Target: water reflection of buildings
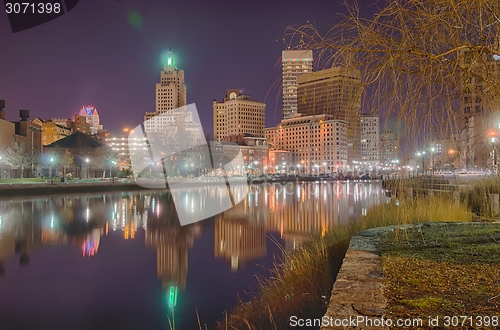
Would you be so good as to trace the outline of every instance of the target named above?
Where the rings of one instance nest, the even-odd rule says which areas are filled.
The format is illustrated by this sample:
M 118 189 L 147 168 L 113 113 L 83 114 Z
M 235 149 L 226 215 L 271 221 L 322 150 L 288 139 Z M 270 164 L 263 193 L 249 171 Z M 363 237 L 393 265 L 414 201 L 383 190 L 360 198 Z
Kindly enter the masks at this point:
M 265 257 L 267 253 L 266 248 L 266 230 L 263 224 L 254 223 L 247 218 L 236 218 L 229 216 L 225 211 L 225 216 L 219 215 L 215 217 L 215 245 L 214 243 L 215 258 L 224 258 L 228 263 L 234 273 L 248 262 L 260 258 Z
M 5 273 L 4 261 L 18 253 L 20 264 L 28 264 L 31 251 L 42 245 L 73 244 L 84 257 L 98 257 L 102 236 L 117 232 L 126 240 L 135 239 L 138 230 L 145 230 L 145 246 L 157 251 L 157 274 L 169 298 L 169 306 L 175 306 L 178 292 L 186 287 L 188 268 L 188 252 L 201 232 L 200 223 L 184 226 L 180 226 L 171 195 L 163 192 L 148 192 L 142 193 L 121 193 L 102 195 L 65 196 L 61 198 L 47 197 L 31 200 L 0 201 L 0 272 Z M 251 262 L 267 255 L 267 232 L 271 232 L 285 241 L 285 250 L 293 250 L 300 244 L 311 239 L 311 233 L 322 234 L 338 225 L 365 214 L 370 207 L 383 201 L 380 184 L 365 182 L 347 183 L 328 182 L 322 183 L 253 186 L 250 193 L 236 206 L 215 217 L 214 243 L 214 257 L 226 260 L 229 268 L 235 272 Z M 187 212 L 193 212 L 206 204 L 219 199 L 226 188 L 217 186 L 206 186 L 200 194 L 186 194 L 182 196 Z M 245 189 L 232 185 L 232 194 L 237 198 Z
M 1 203 L 0 207 L 6 211 L 1 213 L 0 218 L 0 275 L 5 275 L 5 269 L 4 264 L 6 259 L 16 254 L 19 254 L 19 262 L 22 267 L 29 264 L 31 252 L 40 244 L 41 236 L 40 228 L 33 224 L 31 211 L 34 211 L 27 202 L 22 209 L 14 208 L 10 208 L 11 202 L 7 203 Z
M 86 235 L 85 239 L 84 240 L 81 244 L 83 256 L 87 256 L 89 257 L 93 256 L 97 253 L 99 246 L 101 234 L 101 230 L 99 229 L 93 229 L 90 234 Z
M 172 294 L 173 288 L 176 296 L 178 289 L 185 289 L 188 266 L 188 251 L 193 245 L 195 238 L 200 235 L 201 229 L 199 224 L 180 226 L 170 195 L 163 193 L 150 193 L 93 195 L 57 198 L 47 197 L 29 200 L 0 201 L 0 273 L 5 274 L 4 261 L 19 252 L 20 264 L 28 264 L 31 251 L 42 245 L 62 245 L 71 244 L 80 249 L 83 257 L 97 256 L 102 237 L 121 230 L 124 240 L 135 239 L 137 230 L 145 229 L 146 247 L 157 249 L 157 271 L 165 289 Z
M 168 304 L 170 308 L 174 308 L 177 303 L 178 292 L 185 289 L 188 270 L 188 251 L 193 246 L 195 238 L 199 236 L 201 232 L 201 226 L 197 223 L 185 226 L 180 226 L 177 213 L 168 194 L 161 197 L 157 196 L 151 199 L 151 209 L 152 213 L 147 225 L 146 236 L 146 247 L 156 249 L 157 257 L 157 275 L 162 281 L 162 286 L 168 296 Z
M 150 222 L 146 234 L 146 246 L 149 248 L 155 248 L 157 252 L 157 275 L 162 281 L 164 290 L 170 286 L 175 286 L 181 289 L 185 289 L 186 285 L 186 280 L 188 268 L 188 250 L 193 246 L 194 240 L 200 233 L 201 226 L 195 224 L 182 227 L 179 225 L 174 225 L 164 222 Z
M 50 245 L 62 245 L 71 244 L 80 249 L 83 257 L 91 257 L 97 254 L 103 233 L 108 235 L 110 230 L 122 230 L 125 239 L 134 238 L 138 226 L 145 226 L 147 222 L 148 195 L 130 195 L 126 194 L 108 195 L 90 195 L 57 198 L 57 196 L 34 199 L 17 199 L 0 201 L 0 273 L 5 274 L 4 263 L 7 258 L 20 254 L 20 264 L 25 265 L 29 263 L 30 253 L 39 246 Z M 116 212 L 121 205 L 120 212 Z
M 372 206 L 381 203 L 383 199 L 379 184 L 375 183 L 355 182 L 325 182 L 308 184 L 270 184 L 252 187 L 251 192 L 240 204 L 216 217 L 215 228 L 215 257 L 227 259 L 233 272 L 240 267 L 239 261 L 248 262 L 265 256 L 266 246 L 265 232 L 277 232 L 284 241 L 286 251 L 294 250 L 298 245 L 310 241 L 314 233 L 323 235 L 335 226 L 345 223 L 361 215 L 366 215 L 366 210 Z

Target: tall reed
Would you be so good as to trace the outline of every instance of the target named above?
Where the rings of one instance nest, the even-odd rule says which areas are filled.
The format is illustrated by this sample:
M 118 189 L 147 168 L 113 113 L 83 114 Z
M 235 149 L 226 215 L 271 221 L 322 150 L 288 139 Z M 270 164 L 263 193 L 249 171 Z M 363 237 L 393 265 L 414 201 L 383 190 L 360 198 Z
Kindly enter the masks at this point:
M 291 253 L 283 251 L 284 257 L 280 263 L 276 263 L 271 271 L 271 277 L 267 279 L 259 279 L 260 293 L 250 301 L 246 302 L 241 301 L 231 312 L 226 320 L 220 321 L 217 328 L 221 330 L 230 329 L 288 329 L 291 315 L 300 318 L 321 318 L 326 310 L 335 276 L 342 262 L 333 265 L 332 261 L 337 256 L 336 260 L 341 260 L 347 248 L 350 238 L 360 231 L 371 228 L 392 225 L 401 225 L 428 222 L 460 222 L 471 221 L 472 215 L 466 205 L 453 203 L 449 198 L 443 197 L 431 198 L 403 199 L 396 205 L 395 201 L 374 207 L 368 211 L 367 215 L 358 220 L 347 225 L 334 227 L 323 236 L 314 237 L 313 241 L 300 247 Z

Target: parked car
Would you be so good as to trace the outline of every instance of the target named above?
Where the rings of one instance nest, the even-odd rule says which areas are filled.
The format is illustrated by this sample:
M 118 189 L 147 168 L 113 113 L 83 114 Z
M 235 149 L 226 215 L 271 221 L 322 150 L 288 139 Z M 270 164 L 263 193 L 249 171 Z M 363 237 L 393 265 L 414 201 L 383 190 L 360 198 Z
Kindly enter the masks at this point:
M 365 173 L 366 174 L 361 175 L 359 179 L 362 180 L 371 180 L 371 178 L 369 174 Z

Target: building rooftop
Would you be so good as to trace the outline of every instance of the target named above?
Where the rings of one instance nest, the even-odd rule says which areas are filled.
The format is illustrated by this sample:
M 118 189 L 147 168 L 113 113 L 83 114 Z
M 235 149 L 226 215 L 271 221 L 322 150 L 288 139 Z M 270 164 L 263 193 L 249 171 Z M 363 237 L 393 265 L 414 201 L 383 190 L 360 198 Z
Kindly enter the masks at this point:
M 98 148 L 102 146 L 101 144 L 91 137 L 87 135 L 80 132 L 76 132 L 66 137 L 52 143 L 44 147 L 47 148 L 57 148 L 55 147 L 64 148 Z
M 302 116 L 294 117 L 282 120 L 278 127 L 285 127 L 299 125 L 309 124 L 313 124 L 322 122 L 327 121 L 341 121 L 343 120 L 334 119 L 333 116 L 329 115 L 321 114 L 323 115 Z
M 85 105 L 87 106 L 83 106 L 79 113 L 82 116 L 90 116 L 95 115 L 93 116 L 98 116 L 98 113 L 96 109 L 93 105 Z

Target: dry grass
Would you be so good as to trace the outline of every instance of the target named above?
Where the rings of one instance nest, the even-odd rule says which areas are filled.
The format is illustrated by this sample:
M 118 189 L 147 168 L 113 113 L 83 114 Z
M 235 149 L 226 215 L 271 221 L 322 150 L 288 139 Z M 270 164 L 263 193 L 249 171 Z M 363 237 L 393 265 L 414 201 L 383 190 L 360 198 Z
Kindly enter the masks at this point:
M 387 287 L 385 294 L 389 301 L 388 310 L 390 318 L 421 318 L 425 321 L 430 316 L 440 316 L 441 321 L 445 315 L 488 316 L 499 316 L 500 300 L 500 289 L 498 276 L 500 269 L 500 225 L 488 223 L 472 223 L 467 225 L 457 226 L 449 225 L 445 227 L 431 226 L 424 226 L 418 230 L 414 229 L 407 231 L 407 238 L 404 242 L 394 243 L 395 236 L 389 236 L 383 246 L 383 266 Z M 476 325 L 468 328 L 482 328 Z M 490 329 L 499 327 L 489 325 Z
M 471 221 L 472 215 L 464 205 L 454 204 L 446 198 L 422 198 L 415 200 L 402 200 L 398 207 L 393 203 L 373 207 L 365 217 L 348 225 L 334 228 L 323 237 L 316 237 L 312 243 L 304 245 L 290 254 L 284 252 L 285 257 L 283 262 L 276 264 L 269 279 L 260 279 L 260 293 L 251 302 L 241 302 L 232 310 L 227 319 L 219 322 L 218 329 L 222 330 L 229 329 L 283 329 L 288 327 L 290 316 L 305 317 L 310 318 L 324 316 L 334 280 L 334 276 L 340 267 L 340 263 L 332 266 L 332 261 L 345 253 L 350 238 L 359 231 L 371 228 L 399 224 L 408 224 L 428 222 L 438 222 Z
M 465 200 L 472 212 L 479 216 L 484 217 L 493 217 L 492 211 L 490 194 L 500 194 L 500 178 L 491 178 L 482 180 L 475 183 L 472 189 L 465 194 Z

